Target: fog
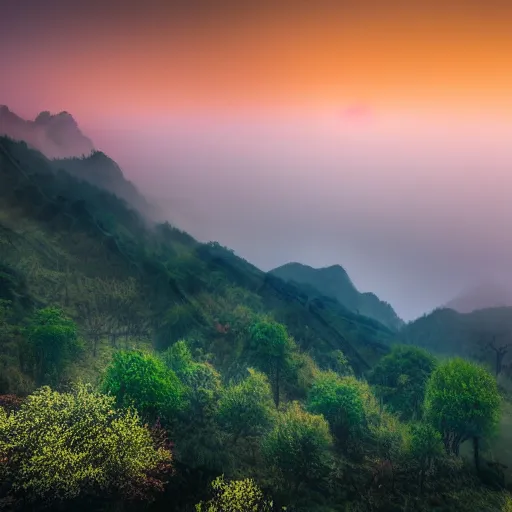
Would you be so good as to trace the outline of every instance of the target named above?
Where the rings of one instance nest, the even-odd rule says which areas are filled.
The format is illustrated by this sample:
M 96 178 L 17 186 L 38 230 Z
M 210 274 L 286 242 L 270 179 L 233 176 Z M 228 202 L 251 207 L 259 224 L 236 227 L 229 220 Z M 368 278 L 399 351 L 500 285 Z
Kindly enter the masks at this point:
M 362 107 L 344 109 L 226 114 L 208 113 L 124 120 L 110 119 L 84 127 L 97 146 L 117 160 L 126 173 L 152 201 L 159 203 L 170 221 L 203 241 L 217 240 L 265 271 L 293 260 L 316 267 L 341 263 L 361 291 L 371 291 L 392 304 L 400 316 L 408 321 L 445 303 L 465 289 L 488 280 L 507 280 L 512 256 L 511 204 L 512 178 L 512 126 L 497 115 L 452 116 L 443 113 L 407 112 L 392 115 Z

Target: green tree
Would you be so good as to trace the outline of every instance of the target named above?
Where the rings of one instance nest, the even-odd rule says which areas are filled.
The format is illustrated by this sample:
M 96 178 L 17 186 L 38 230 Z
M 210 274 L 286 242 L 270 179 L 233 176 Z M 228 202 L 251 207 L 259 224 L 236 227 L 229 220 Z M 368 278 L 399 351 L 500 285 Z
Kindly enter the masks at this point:
M 486 369 L 474 363 L 458 358 L 441 363 L 434 371 L 427 384 L 425 403 L 425 412 L 427 420 L 442 434 L 445 447 L 448 453 L 454 453 L 458 456 L 460 444 L 469 439 L 473 439 L 475 460 L 476 467 L 479 468 L 479 440 L 490 434 L 497 425 L 500 418 L 500 397 L 495 379 Z
M 0 408 L 0 457 L 4 463 L 0 467 L 10 495 L 42 501 L 48 504 L 96 495 L 107 496 L 120 495 L 125 498 L 161 488 L 162 482 L 160 472 L 170 468 L 171 453 L 161 447 L 157 447 L 149 431 L 142 425 L 137 412 L 132 409 L 116 410 L 114 398 L 95 392 L 87 385 L 78 385 L 71 393 L 59 393 L 47 387 L 41 388 L 26 399 L 19 410 L 8 415 Z
M 179 422 L 176 426 L 174 431 L 176 438 L 176 452 L 181 462 L 185 463 L 192 468 L 201 468 L 217 472 L 227 464 L 226 459 L 228 455 L 223 445 L 222 433 L 215 420 L 218 403 L 222 393 L 222 385 L 220 374 L 208 363 L 199 363 L 194 360 L 185 341 L 177 341 L 164 353 L 163 358 L 168 368 L 172 368 L 183 385 L 185 392 L 186 405 L 179 416 Z
M 313 384 L 308 397 L 307 407 L 310 412 L 323 415 L 329 423 L 332 432 L 340 448 L 346 450 L 353 438 L 361 434 L 366 425 L 365 404 L 362 386 L 354 377 L 341 377 L 333 371 L 319 373 Z
M 410 453 L 417 462 L 419 466 L 419 481 L 420 493 L 423 492 L 425 477 L 426 473 L 432 466 L 436 459 L 441 457 L 443 448 L 441 434 L 431 425 L 425 422 L 410 424 Z
M 193 363 L 193 358 L 185 340 L 179 340 L 170 346 L 163 354 L 163 359 L 168 367 L 178 375 L 188 369 Z
M 297 492 L 302 484 L 309 485 L 316 483 L 326 475 L 329 469 L 331 460 L 330 452 L 332 445 L 332 439 L 327 421 L 320 415 L 314 415 L 305 411 L 298 402 L 292 402 L 285 411 L 279 413 L 273 429 L 267 433 L 262 442 L 262 450 L 265 458 L 268 462 L 279 474 L 288 490 L 293 493 Z
M 272 502 L 264 497 L 263 493 L 252 479 L 237 480 L 226 482 L 223 477 L 218 477 L 212 483 L 213 496 L 209 501 L 200 503 L 196 505 L 196 512 L 270 512 L 274 510 Z
M 220 400 L 217 416 L 220 426 L 233 435 L 233 445 L 241 437 L 258 436 L 271 426 L 275 416 L 275 411 L 272 396 L 272 392 L 266 375 L 249 368 L 249 376 L 241 382 L 230 386 L 225 390 Z
M 369 377 L 369 382 L 373 385 L 377 395 L 393 412 L 397 413 L 404 419 L 418 419 L 422 417 L 426 383 L 436 365 L 434 357 L 426 351 L 420 348 L 412 346 L 399 345 L 393 347 L 390 353 L 382 358 L 374 368 Z
M 296 348 L 295 342 L 288 334 L 285 327 L 281 324 L 268 319 L 256 321 L 249 329 L 253 347 L 256 352 L 256 357 L 261 369 L 267 373 L 272 387 L 275 405 L 279 406 L 283 374 L 290 368 L 291 356 Z
M 103 381 L 103 391 L 115 395 L 117 406 L 134 406 L 146 420 L 155 420 L 159 417 L 171 422 L 178 411 L 182 409 L 184 404 L 184 388 L 173 371 L 168 369 L 160 359 L 152 354 L 140 351 L 119 351 L 114 354 L 113 359 L 106 371 Z
M 38 310 L 30 321 L 26 334 L 28 341 L 33 353 L 35 370 L 35 379 L 37 384 L 58 382 L 63 370 L 72 357 L 80 350 L 81 346 L 78 340 L 76 325 L 71 319 L 67 317 L 61 309 L 52 307 Z
M 31 388 L 33 389 L 33 384 L 28 377 L 21 372 L 21 367 L 24 341 L 20 334 L 21 330 L 18 326 L 12 301 L 0 299 L 0 394 L 9 393 L 19 393 Z
M 182 340 L 180 340 L 167 349 L 163 355 L 163 359 L 168 367 L 174 372 L 186 388 L 186 393 L 188 400 L 189 411 L 194 418 L 201 419 L 207 416 L 214 414 L 221 393 L 222 387 L 221 379 L 220 375 L 210 363 L 199 363 L 194 360 L 186 342 Z

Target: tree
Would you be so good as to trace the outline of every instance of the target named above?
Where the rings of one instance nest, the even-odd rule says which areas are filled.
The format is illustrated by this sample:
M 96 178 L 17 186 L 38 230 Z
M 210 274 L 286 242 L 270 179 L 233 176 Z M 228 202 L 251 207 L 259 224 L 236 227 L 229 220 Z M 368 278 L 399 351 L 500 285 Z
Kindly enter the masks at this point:
M 271 389 L 266 376 L 252 369 L 248 369 L 250 375 L 240 383 L 229 386 L 224 392 L 220 400 L 217 416 L 220 426 L 233 435 L 233 445 L 241 437 L 257 436 L 263 433 L 272 424 L 275 414 Z
M 168 367 L 175 373 L 186 388 L 186 392 L 188 399 L 189 412 L 198 420 L 204 419 L 204 417 L 214 413 L 221 393 L 222 385 L 220 375 L 211 364 L 206 362 L 200 363 L 194 360 L 186 342 L 181 340 L 170 346 L 163 355 L 163 359 Z
M 184 372 L 193 362 L 193 358 L 187 343 L 183 340 L 179 340 L 170 346 L 163 354 L 163 359 L 168 367 L 177 374 Z
M 498 377 L 503 369 L 503 361 L 506 355 L 509 351 L 512 346 L 511 342 L 504 345 L 497 346 L 496 341 L 496 336 L 493 336 L 492 341 L 488 343 L 487 347 L 491 349 L 491 350 L 495 352 L 495 376 Z
M 22 392 L 31 387 L 33 383 L 27 381 L 20 368 L 22 360 L 22 348 L 23 340 L 20 335 L 21 329 L 16 325 L 17 321 L 14 310 L 12 301 L 0 299 L 0 394 L 5 393 L 17 393 Z
M 81 347 L 77 337 L 76 325 L 71 319 L 67 317 L 61 309 L 51 307 L 38 310 L 31 320 L 27 329 L 27 337 L 34 356 L 35 375 L 36 383 L 41 384 L 48 382 L 57 382 L 65 366 Z
M 185 463 L 192 468 L 199 468 L 218 473 L 219 469 L 225 466 L 227 455 L 223 442 L 223 436 L 215 420 L 219 399 L 222 393 L 222 385 L 219 373 L 208 363 L 195 362 L 185 341 L 179 341 L 174 344 L 164 353 L 163 357 L 168 367 L 173 369 L 183 386 L 185 391 L 186 405 L 179 416 L 179 421 L 174 430 L 177 439 L 176 450 L 181 462 Z
M 5 463 L 0 468 L 8 482 L 8 493 L 24 499 L 45 501 L 47 504 L 95 495 L 132 497 L 137 494 L 147 497 L 147 492 L 161 489 L 163 475 L 170 468 L 171 452 L 156 446 L 148 430 L 142 425 L 137 412 L 132 409 L 116 410 L 114 398 L 95 392 L 89 385 L 79 385 L 69 393 L 59 393 L 47 387 L 41 388 L 26 399 L 19 410 L 7 416 L 0 408 L 0 457 Z
M 390 353 L 382 358 L 374 368 L 369 377 L 369 381 L 375 388 L 376 393 L 391 410 L 405 419 L 421 419 L 424 400 L 426 383 L 436 364 L 434 357 L 426 351 L 418 347 L 398 345 L 393 347 Z
M 320 373 L 314 382 L 309 394 L 307 405 L 309 411 L 315 414 L 322 414 L 328 422 L 339 447 L 344 450 L 349 446 L 350 440 L 361 433 L 365 426 L 366 421 L 365 414 L 365 406 L 361 383 L 352 377 L 341 377 L 330 371 Z
M 500 418 L 500 397 L 495 379 L 487 370 L 474 363 L 458 358 L 441 363 L 433 372 L 427 384 L 425 403 L 425 416 L 442 435 L 446 451 L 458 455 L 460 444 L 469 439 L 473 439 L 475 463 L 479 470 L 479 440 L 490 434 L 497 425 Z
M 424 483 L 426 472 L 430 469 L 432 465 L 442 454 L 443 448 L 441 434 L 431 425 L 424 422 L 410 425 L 411 443 L 411 454 L 419 465 L 419 481 L 420 493 L 423 492 Z
M 149 353 L 138 351 L 121 351 L 115 353 L 112 361 L 106 371 L 103 381 L 103 391 L 115 395 L 117 405 L 125 407 L 134 406 L 146 419 L 155 421 L 159 416 L 169 421 L 173 419 L 176 413 L 183 408 L 184 400 L 184 388 L 173 371 L 166 368 L 163 362 L 157 357 Z
M 279 413 L 273 429 L 267 433 L 262 442 L 262 450 L 265 458 L 271 466 L 275 468 L 284 481 L 286 487 L 292 492 L 297 492 L 302 484 L 310 485 L 317 482 L 325 476 L 328 471 L 331 459 L 330 452 L 332 445 L 332 439 L 327 421 L 320 415 L 314 415 L 305 411 L 298 402 L 292 402 L 285 411 Z
M 252 342 L 257 355 L 257 359 L 261 367 L 268 375 L 272 388 L 276 407 L 279 406 L 280 399 L 281 383 L 283 374 L 288 368 L 290 364 L 290 357 L 296 347 L 294 342 L 288 334 L 285 327 L 281 324 L 268 319 L 256 321 L 249 329 Z
M 200 503 L 196 505 L 196 512 L 270 512 L 274 510 L 272 502 L 264 497 L 263 493 L 252 479 L 237 480 L 228 482 L 227 483 L 222 476 L 215 479 L 211 485 L 214 495 L 209 501 Z

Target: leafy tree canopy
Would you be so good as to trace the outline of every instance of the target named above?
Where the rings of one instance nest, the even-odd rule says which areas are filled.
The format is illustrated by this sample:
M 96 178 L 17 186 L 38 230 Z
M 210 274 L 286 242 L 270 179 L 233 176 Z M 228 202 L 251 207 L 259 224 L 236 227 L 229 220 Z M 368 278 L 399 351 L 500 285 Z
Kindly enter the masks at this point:
M 142 425 L 137 412 L 132 409 L 116 410 L 114 398 L 93 391 L 90 386 L 78 385 L 71 393 L 59 393 L 45 386 L 29 396 L 18 411 L 7 415 L 0 407 L 0 457 L 7 461 L 3 468 L 13 494 L 53 502 L 106 491 L 130 494 L 137 487 L 151 487 L 157 483 L 152 474 L 163 466 L 167 466 L 171 460 L 171 454 L 163 448 L 156 448 L 149 431 Z
M 458 358 L 441 363 L 433 372 L 427 385 L 425 403 L 425 410 L 426 418 L 442 433 L 444 442 L 447 450 L 458 454 L 460 443 L 473 437 L 482 437 L 490 434 L 497 425 L 500 418 L 500 397 L 495 379 L 486 369 L 472 362 Z
M 237 480 L 226 482 L 223 477 L 218 477 L 211 484 L 214 496 L 209 501 L 200 503 L 196 505 L 196 512 L 270 512 L 274 510 L 272 502 L 264 497 L 263 493 L 252 479 Z
M 341 377 L 330 371 L 319 373 L 310 391 L 308 398 L 308 410 L 313 413 L 322 415 L 326 418 L 337 441 L 343 446 L 355 435 L 362 432 L 366 424 L 365 403 L 361 385 L 354 377 Z
M 173 371 L 168 369 L 165 365 L 157 356 L 141 351 L 120 351 L 115 353 L 112 361 L 106 371 L 103 382 L 103 390 L 114 395 L 118 406 L 133 406 L 147 419 L 155 420 L 159 416 L 171 421 L 177 412 L 184 407 L 184 388 Z
M 285 481 L 292 486 L 292 491 L 298 490 L 301 484 L 307 485 L 316 482 L 324 476 L 328 470 L 331 458 L 330 451 L 332 444 L 332 439 L 327 421 L 320 415 L 314 415 L 306 412 L 298 402 L 292 402 L 284 412 L 279 413 L 273 429 L 264 437 L 262 444 L 263 454 L 270 465 L 274 467 Z
M 49 307 L 37 311 L 31 319 L 26 334 L 34 355 L 35 376 L 37 383 L 56 382 L 64 367 L 71 357 L 77 353 L 81 346 L 78 341 L 76 324 L 71 319 L 67 317 L 61 309 L 53 307 Z
M 399 345 L 392 348 L 392 352 L 383 357 L 374 368 L 369 377 L 369 382 L 374 385 L 376 392 L 393 412 L 400 414 L 404 419 L 421 418 L 427 380 L 436 366 L 436 362 L 433 356 L 423 349 L 413 346 Z
M 260 434 L 271 425 L 275 417 L 275 412 L 270 385 L 266 376 L 252 369 L 249 369 L 249 376 L 240 383 L 229 386 L 224 392 L 219 403 L 218 420 L 221 426 L 229 432 L 233 434 L 235 443 L 240 436 L 254 436 Z

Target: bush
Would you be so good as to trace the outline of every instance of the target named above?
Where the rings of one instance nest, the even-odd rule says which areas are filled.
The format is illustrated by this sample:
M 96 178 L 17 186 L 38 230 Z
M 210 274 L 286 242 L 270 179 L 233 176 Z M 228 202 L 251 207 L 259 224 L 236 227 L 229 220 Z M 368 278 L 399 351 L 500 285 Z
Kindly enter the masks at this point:
M 171 452 L 155 446 L 149 431 L 142 424 L 135 410 L 116 410 L 114 398 L 94 392 L 90 386 L 79 385 L 70 393 L 58 393 L 45 386 L 28 397 L 19 410 L 8 415 L 0 408 L 0 457 L 3 461 L 4 478 L 9 479 L 9 493 L 35 500 L 43 500 L 50 503 L 100 493 L 119 493 L 126 497 L 131 497 L 141 489 L 152 490 L 160 488 L 162 483 L 154 474 L 169 467 L 171 460 Z

